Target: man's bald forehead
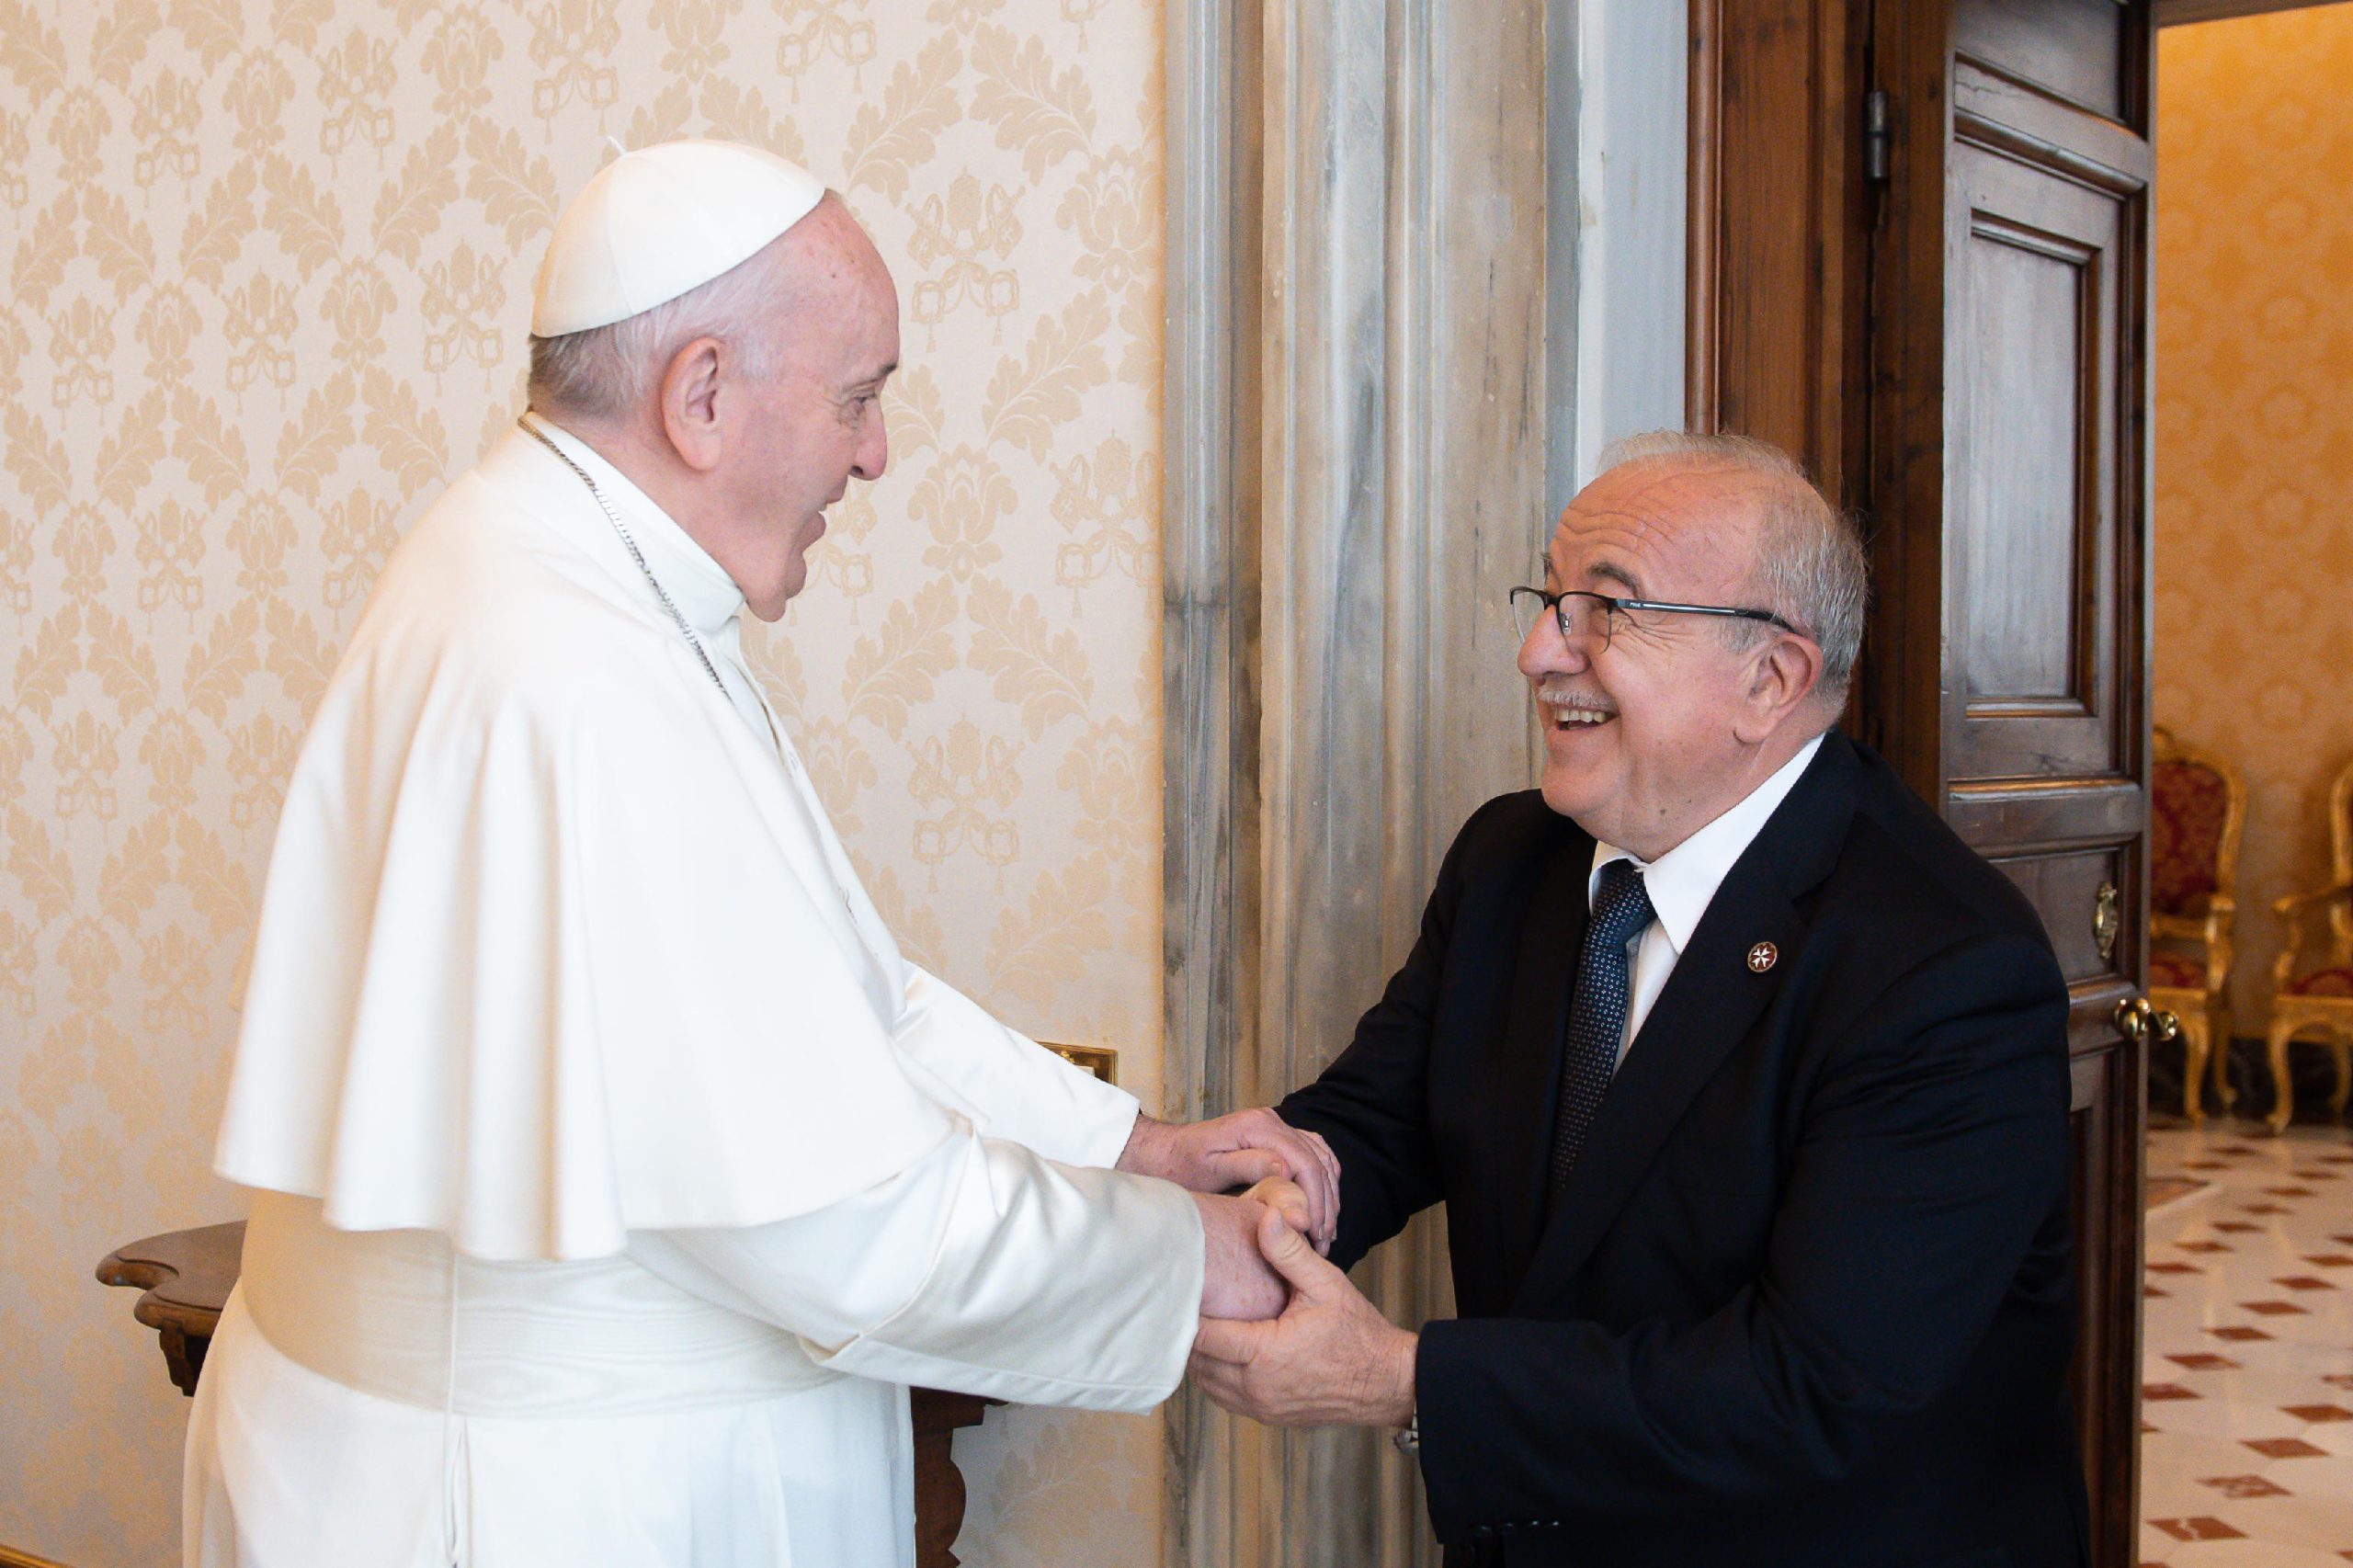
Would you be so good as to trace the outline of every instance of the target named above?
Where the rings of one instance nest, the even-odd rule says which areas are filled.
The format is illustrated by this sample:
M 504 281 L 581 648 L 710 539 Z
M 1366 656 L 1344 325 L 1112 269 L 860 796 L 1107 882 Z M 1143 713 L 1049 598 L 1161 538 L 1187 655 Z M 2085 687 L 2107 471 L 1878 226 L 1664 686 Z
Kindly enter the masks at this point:
M 1578 520 L 1597 523 L 1611 519 L 1648 532 L 1681 532 L 1692 527 L 1719 523 L 1755 524 L 1779 491 L 1767 482 L 1776 478 L 1706 454 L 1665 454 L 1634 459 L 1605 471 L 1572 501 L 1568 513 Z
M 1599 476 L 1612 481 L 1608 507 L 1665 542 L 1675 538 L 1705 553 L 1725 552 L 1734 557 L 1733 569 L 1743 575 L 1770 549 L 1767 536 L 1779 519 L 1806 517 L 1825 507 L 1817 491 L 1801 473 L 1709 451 L 1670 451 L 1632 457 Z

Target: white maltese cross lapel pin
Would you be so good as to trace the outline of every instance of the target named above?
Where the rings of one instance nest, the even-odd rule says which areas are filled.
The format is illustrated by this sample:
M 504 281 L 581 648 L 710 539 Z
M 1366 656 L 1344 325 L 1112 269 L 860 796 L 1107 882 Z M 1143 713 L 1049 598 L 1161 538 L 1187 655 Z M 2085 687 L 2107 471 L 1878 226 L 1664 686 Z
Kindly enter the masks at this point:
M 1779 954 L 1777 947 L 1772 941 L 1760 941 L 1749 949 L 1746 956 L 1747 967 L 1754 972 L 1761 974 L 1770 970 L 1777 963 Z

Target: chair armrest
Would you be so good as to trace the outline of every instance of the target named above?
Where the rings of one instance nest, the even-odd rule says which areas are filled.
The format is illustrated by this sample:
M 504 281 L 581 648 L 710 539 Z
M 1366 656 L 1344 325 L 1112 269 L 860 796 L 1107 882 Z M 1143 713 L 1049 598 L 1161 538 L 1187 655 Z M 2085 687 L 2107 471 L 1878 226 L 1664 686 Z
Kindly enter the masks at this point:
M 2153 912 L 2150 922 L 2151 935 L 2160 939 L 2194 944 L 2201 949 L 2207 971 L 2204 990 L 2210 994 L 2218 994 L 2226 983 L 2234 951 L 2235 901 L 2229 894 L 2209 894 L 2205 913 L 2196 916 Z
M 2316 892 L 2288 895 L 2274 902 L 2274 912 L 2287 919 L 2287 931 L 2274 965 L 2274 986 L 2284 992 L 2294 976 L 2297 958 L 2304 944 L 2305 915 L 2316 908 L 2321 908 L 2353 894 L 2353 883 L 2341 883 Z
M 2344 882 L 2315 892 L 2284 896 L 2275 901 L 2273 906 L 2275 914 L 2284 916 L 2309 905 L 2324 903 L 2353 894 L 2353 882 Z
M 2169 939 L 2205 942 L 2212 939 L 2218 928 L 2216 920 L 2211 915 L 2196 916 L 2154 913 L 2151 916 L 2150 928 L 2152 935 Z

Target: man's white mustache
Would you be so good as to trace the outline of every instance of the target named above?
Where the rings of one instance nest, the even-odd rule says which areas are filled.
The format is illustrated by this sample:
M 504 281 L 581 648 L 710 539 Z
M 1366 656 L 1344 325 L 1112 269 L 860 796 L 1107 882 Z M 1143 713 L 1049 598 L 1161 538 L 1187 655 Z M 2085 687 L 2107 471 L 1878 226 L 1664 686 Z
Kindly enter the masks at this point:
M 1579 692 L 1564 687 L 1549 685 L 1539 686 L 1536 691 L 1536 699 L 1546 707 L 1573 713 L 1591 713 L 1609 717 L 1615 717 L 1618 711 L 1615 705 L 1598 695 Z

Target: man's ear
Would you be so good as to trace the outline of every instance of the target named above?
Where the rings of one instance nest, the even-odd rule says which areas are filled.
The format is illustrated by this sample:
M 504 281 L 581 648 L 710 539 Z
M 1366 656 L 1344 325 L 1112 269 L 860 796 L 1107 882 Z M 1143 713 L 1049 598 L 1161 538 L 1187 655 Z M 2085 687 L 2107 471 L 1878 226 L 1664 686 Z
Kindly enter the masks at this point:
M 718 406 L 727 352 L 719 339 L 707 336 L 693 340 L 679 349 L 666 367 L 660 384 L 660 412 L 665 433 L 681 460 L 694 472 L 708 472 L 719 463 L 723 448 Z
M 1741 742 L 1754 745 L 1766 740 L 1815 691 L 1823 670 L 1821 649 L 1806 639 L 1785 634 L 1776 636 L 1760 650 L 1751 668 L 1750 683 L 1734 728 Z

